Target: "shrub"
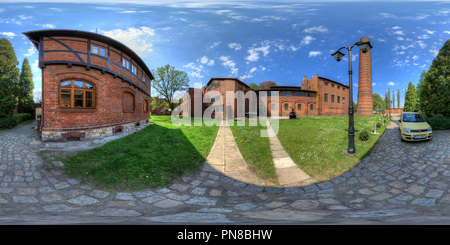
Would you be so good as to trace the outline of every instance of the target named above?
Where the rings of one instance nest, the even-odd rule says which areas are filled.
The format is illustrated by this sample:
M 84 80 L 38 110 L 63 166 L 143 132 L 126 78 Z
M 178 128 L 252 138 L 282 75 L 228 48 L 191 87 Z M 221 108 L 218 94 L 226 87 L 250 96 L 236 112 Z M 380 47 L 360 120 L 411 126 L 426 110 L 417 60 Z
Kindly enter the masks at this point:
M 450 129 L 450 119 L 449 117 L 437 116 L 435 117 L 426 118 L 426 120 L 430 125 L 433 130 L 441 130 Z
M 359 135 L 359 139 L 362 141 L 367 141 L 369 138 L 369 132 L 366 130 L 364 130 L 360 132 Z
M 20 113 L 22 114 L 17 114 L 18 118 L 18 123 L 31 119 L 31 114 L 29 113 Z
M 377 122 L 376 125 L 377 128 L 380 128 L 381 127 L 381 123 L 379 122 Z
M 15 115 L 11 116 L 13 117 L 1 118 L 0 119 L 0 129 L 11 128 L 18 124 L 19 122 L 19 116 Z

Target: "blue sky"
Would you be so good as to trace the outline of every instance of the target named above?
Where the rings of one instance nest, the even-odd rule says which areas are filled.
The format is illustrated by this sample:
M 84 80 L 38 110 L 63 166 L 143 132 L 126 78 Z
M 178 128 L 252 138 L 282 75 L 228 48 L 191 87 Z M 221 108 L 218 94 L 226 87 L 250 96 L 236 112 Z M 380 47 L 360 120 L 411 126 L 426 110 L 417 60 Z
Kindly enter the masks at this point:
M 0 37 L 8 38 L 12 43 L 20 63 L 27 57 L 32 67 L 36 90 L 41 89 L 41 73 L 37 65 L 37 51 L 22 32 L 45 29 L 71 29 L 95 32 L 111 37 L 127 45 L 140 55 L 151 70 L 169 64 L 188 73 L 193 87 L 195 82 L 204 85 L 213 77 L 235 77 L 248 84 L 273 81 L 280 85 L 300 86 L 303 76 L 310 78 L 317 75 L 348 85 L 348 59 L 338 62 L 330 55 L 340 47 L 352 45 L 363 37 L 370 37 L 372 45 L 373 92 L 384 96 L 386 91 L 400 91 L 403 105 L 405 90 L 409 82 L 417 85 L 422 71 L 428 69 L 436 54 L 450 36 L 450 3 L 443 1 L 371 1 L 264 1 L 214 1 L 186 0 L 148 1 L 132 0 L 128 1 L 100 0 L 93 4 L 86 0 L 70 1 L 0 1 Z M 352 50 L 353 84 L 358 85 L 358 47 Z M 353 98 L 357 103 L 357 86 Z

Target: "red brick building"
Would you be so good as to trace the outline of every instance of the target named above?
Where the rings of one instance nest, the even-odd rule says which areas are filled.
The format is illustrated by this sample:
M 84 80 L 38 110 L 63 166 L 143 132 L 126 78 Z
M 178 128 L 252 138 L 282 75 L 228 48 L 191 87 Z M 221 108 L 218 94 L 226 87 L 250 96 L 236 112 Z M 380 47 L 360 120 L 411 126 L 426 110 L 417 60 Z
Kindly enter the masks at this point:
M 150 113 L 149 109 L 151 89 L 151 82 L 154 78 L 148 68 L 138 55 L 128 47 L 117 41 L 108 37 L 94 33 L 71 30 L 41 30 L 24 33 L 39 51 L 39 66 L 42 70 L 42 113 L 39 128 L 43 141 L 62 141 L 70 139 L 77 139 L 81 140 L 99 138 L 115 134 L 115 133 L 129 130 L 139 125 L 145 125 L 149 123 Z
M 203 112 L 217 101 L 216 105 L 219 111 L 223 111 L 223 115 L 225 115 L 229 118 L 238 117 L 238 99 L 234 98 L 234 103 L 227 102 L 227 91 L 234 93 L 241 91 L 248 96 L 244 98 L 245 103 L 244 108 L 244 112 L 255 111 L 249 103 L 252 95 L 256 95 L 258 106 L 260 102 L 259 98 L 266 96 L 265 100 L 267 104 L 265 108 L 268 116 L 274 116 L 273 110 L 278 109 L 278 116 L 287 117 L 292 110 L 299 116 L 332 115 L 343 115 L 348 114 L 348 104 L 349 86 L 316 75 L 308 81 L 305 76 L 300 86 L 274 86 L 268 89 L 256 90 L 254 94 L 246 92 L 253 91 L 249 86 L 238 79 L 234 78 L 211 78 L 209 82 L 201 89 L 190 88 L 187 92 L 189 93 L 191 100 L 191 104 L 189 110 L 191 116 L 200 116 L 204 115 L 194 115 L 195 91 L 204 97 L 207 92 L 212 91 L 218 91 L 217 95 L 221 95 L 223 101 L 219 101 L 217 96 L 209 103 L 203 102 L 199 107 Z M 279 97 L 278 102 L 274 101 L 271 97 L 276 90 Z

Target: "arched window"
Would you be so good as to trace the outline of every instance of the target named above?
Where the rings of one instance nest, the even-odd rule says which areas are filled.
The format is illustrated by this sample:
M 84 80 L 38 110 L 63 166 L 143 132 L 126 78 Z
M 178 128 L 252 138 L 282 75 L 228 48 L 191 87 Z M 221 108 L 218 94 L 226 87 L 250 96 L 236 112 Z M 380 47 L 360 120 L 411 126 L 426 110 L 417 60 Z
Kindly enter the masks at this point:
M 143 101 L 143 110 L 144 112 L 148 112 L 149 111 L 149 107 L 148 102 L 145 98 Z
M 71 108 L 69 109 L 78 108 L 95 108 L 95 86 L 89 82 L 73 79 L 71 80 L 65 80 L 61 82 L 60 91 L 60 104 L 61 108 Z
M 123 92 L 123 112 L 134 112 L 135 110 L 135 98 L 133 94 L 129 92 Z

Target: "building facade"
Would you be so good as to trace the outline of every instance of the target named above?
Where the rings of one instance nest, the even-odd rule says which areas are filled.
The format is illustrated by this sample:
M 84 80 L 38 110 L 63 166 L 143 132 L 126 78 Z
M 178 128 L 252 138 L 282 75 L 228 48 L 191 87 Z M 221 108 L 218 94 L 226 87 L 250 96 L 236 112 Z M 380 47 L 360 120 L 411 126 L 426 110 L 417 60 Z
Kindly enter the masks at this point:
M 154 78 L 146 65 L 136 53 L 121 43 L 108 37 L 94 33 L 71 30 L 41 30 L 24 33 L 39 51 L 39 66 L 42 71 L 42 112 L 38 126 L 41 133 L 42 141 L 54 141 L 81 140 L 99 138 L 112 135 L 116 133 L 126 131 L 149 123 L 150 107 L 151 82 Z
M 203 112 L 209 107 L 214 106 L 217 112 L 223 112 L 223 116 L 230 118 L 242 117 L 246 114 L 239 114 L 238 105 L 237 101 L 243 101 L 244 113 L 253 112 L 257 111 L 254 106 L 260 107 L 267 111 L 267 116 L 272 116 L 277 115 L 283 117 L 287 117 L 292 110 L 299 116 L 334 115 L 343 115 L 348 114 L 348 106 L 349 86 L 316 75 L 308 81 L 304 76 L 300 86 L 273 86 L 268 89 L 252 90 L 249 86 L 238 79 L 234 78 L 213 78 L 202 88 L 190 88 L 187 92 L 190 96 L 191 101 L 190 107 L 186 109 L 190 114 L 183 111 L 183 115 L 202 116 L 203 114 L 194 115 L 194 105 L 196 95 L 201 95 L 204 99 L 209 91 L 217 91 L 213 97 L 202 101 L 201 105 L 197 105 L 199 109 Z M 235 96 L 234 100 L 227 100 L 227 92 L 232 92 Z M 243 98 L 238 98 L 237 91 L 241 91 L 247 96 Z M 252 105 L 252 96 L 256 96 L 257 105 Z M 272 94 L 278 93 L 278 101 L 272 99 Z M 260 105 L 261 101 L 264 101 L 265 105 Z M 218 95 L 223 99 L 218 101 Z M 276 114 L 274 110 L 279 110 Z

